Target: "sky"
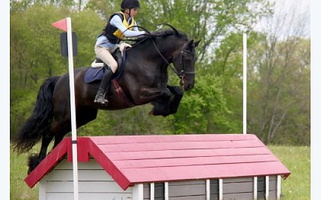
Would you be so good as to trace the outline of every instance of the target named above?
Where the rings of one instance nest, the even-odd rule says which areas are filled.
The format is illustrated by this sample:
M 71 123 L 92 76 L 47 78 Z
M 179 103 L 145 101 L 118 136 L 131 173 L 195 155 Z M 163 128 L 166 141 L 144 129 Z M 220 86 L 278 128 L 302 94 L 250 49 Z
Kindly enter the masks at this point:
M 258 31 L 263 31 L 269 33 L 271 33 L 272 28 L 274 33 L 275 31 L 279 36 L 284 37 L 291 35 L 298 35 L 304 37 L 310 37 L 310 0 L 270 0 L 271 2 L 275 2 L 274 17 L 273 19 L 269 18 L 264 18 L 256 25 L 254 29 Z M 298 33 L 296 28 L 299 27 L 302 32 Z

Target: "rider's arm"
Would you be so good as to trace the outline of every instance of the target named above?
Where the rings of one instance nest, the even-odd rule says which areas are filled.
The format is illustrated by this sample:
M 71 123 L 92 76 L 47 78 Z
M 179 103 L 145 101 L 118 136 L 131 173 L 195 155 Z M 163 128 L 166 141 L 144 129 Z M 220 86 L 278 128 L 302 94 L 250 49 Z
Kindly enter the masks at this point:
M 132 32 L 132 30 L 128 30 L 123 24 L 121 19 L 118 15 L 114 15 L 116 16 L 113 16 L 110 22 L 110 24 L 118 28 L 125 36 L 126 37 L 134 37 L 139 36 L 145 33 L 144 31 L 140 31 L 136 29 L 135 28 Z

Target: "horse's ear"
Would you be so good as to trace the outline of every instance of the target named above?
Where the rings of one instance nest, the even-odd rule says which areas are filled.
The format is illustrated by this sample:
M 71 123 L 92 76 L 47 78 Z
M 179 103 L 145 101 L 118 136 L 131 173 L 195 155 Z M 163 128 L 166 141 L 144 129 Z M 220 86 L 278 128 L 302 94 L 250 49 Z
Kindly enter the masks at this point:
M 194 46 L 197 47 L 199 44 L 201 40 L 197 40 L 199 41 L 194 42 Z
M 190 40 L 187 46 L 188 49 L 192 51 L 194 48 L 198 46 L 201 40 L 199 40 L 195 42 L 193 41 L 195 40 Z
M 194 40 L 190 40 L 187 45 L 187 49 L 191 51 L 195 48 L 194 44 Z

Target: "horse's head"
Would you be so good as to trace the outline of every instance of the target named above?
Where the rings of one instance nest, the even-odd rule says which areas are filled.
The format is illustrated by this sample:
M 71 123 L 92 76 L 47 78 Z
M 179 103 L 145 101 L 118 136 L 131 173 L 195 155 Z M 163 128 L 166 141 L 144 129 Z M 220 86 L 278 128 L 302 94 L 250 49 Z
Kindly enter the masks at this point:
M 153 47 L 156 49 L 157 55 L 161 61 L 160 62 L 169 67 L 172 62 L 175 68 L 176 69 L 172 68 L 179 77 L 181 79 L 180 84 L 186 91 L 191 89 L 194 87 L 195 75 L 195 64 L 196 60 L 195 49 L 198 45 L 200 41 L 195 42 L 189 39 L 186 34 L 179 31 L 171 25 L 165 23 L 163 24 L 168 26 L 173 30 L 167 30 L 159 31 L 151 33 L 144 29 L 147 33 L 146 35 L 138 40 L 137 41 L 138 44 L 147 41 L 152 41 Z M 154 52 L 153 50 L 147 49 L 144 45 L 144 49 L 150 52 Z
M 194 42 L 194 40 L 190 40 L 183 45 L 183 47 L 177 56 L 173 59 L 173 63 L 175 67 L 177 74 L 180 78 L 181 79 L 180 83 L 181 85 L 186 91 L 191 89 L 194 87 L 195 75 L 195 64 L 196 60 L 195 51 L 195 47 L 197 47 L 200 41 Z
M 180 83 L 181 85 L 186 91 L 191 89 L 194 87 L 195 75 L 195 64 L 196 60 L 195 51 L 195 47 L 197 47 L 200 41 L 194 42 L 194 40 L 187 40 L 187 42 L 183 43 L 183 46 L 174 52 L 172 56 L 172 61 L 175 67 L 175 70 L 177 74 L 181 80 Z M 173 31 L 175 36 L 177 36 L 177 40 L 183 40 L 187 39 L 186 35 L 182 36 L 178 30 L 174 27 L 166 23 L 163 25 L 166 25 L 170 27 Z

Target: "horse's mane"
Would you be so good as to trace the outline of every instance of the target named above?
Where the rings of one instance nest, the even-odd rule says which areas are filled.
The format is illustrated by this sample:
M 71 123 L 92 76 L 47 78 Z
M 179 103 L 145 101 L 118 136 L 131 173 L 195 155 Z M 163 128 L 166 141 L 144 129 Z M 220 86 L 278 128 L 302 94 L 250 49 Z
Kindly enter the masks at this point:
M 136 42 L 132 45 L 134 45 L 148 39 L 153 39 L 158 37 L 162 37 L 162 38 L 174 35 L 178 36 L 179 38 L 186 39 L 188 38 L 186 34 L 183 32 L 177 30 L 169 29 L 164 29 L 162 30 L 155 31 L 148 33 L 147 33 L 137 38 L 129 40 L 129 41 L 133 41 Z
M 175 30 L 169 29 L 166 29 L 162 30 L 156 31 L 149 33 L 151 34 L 147 34 L 147 37 L 166 37 L 172 35 L 178 35 L 175 33 L 179 33 L 178 36 L 182 38 L 186 38 L 185 37 L 187 38 L 187 35 L 186 34 L 182 32 L 177 30 L 177 32 L 173 31 Z

